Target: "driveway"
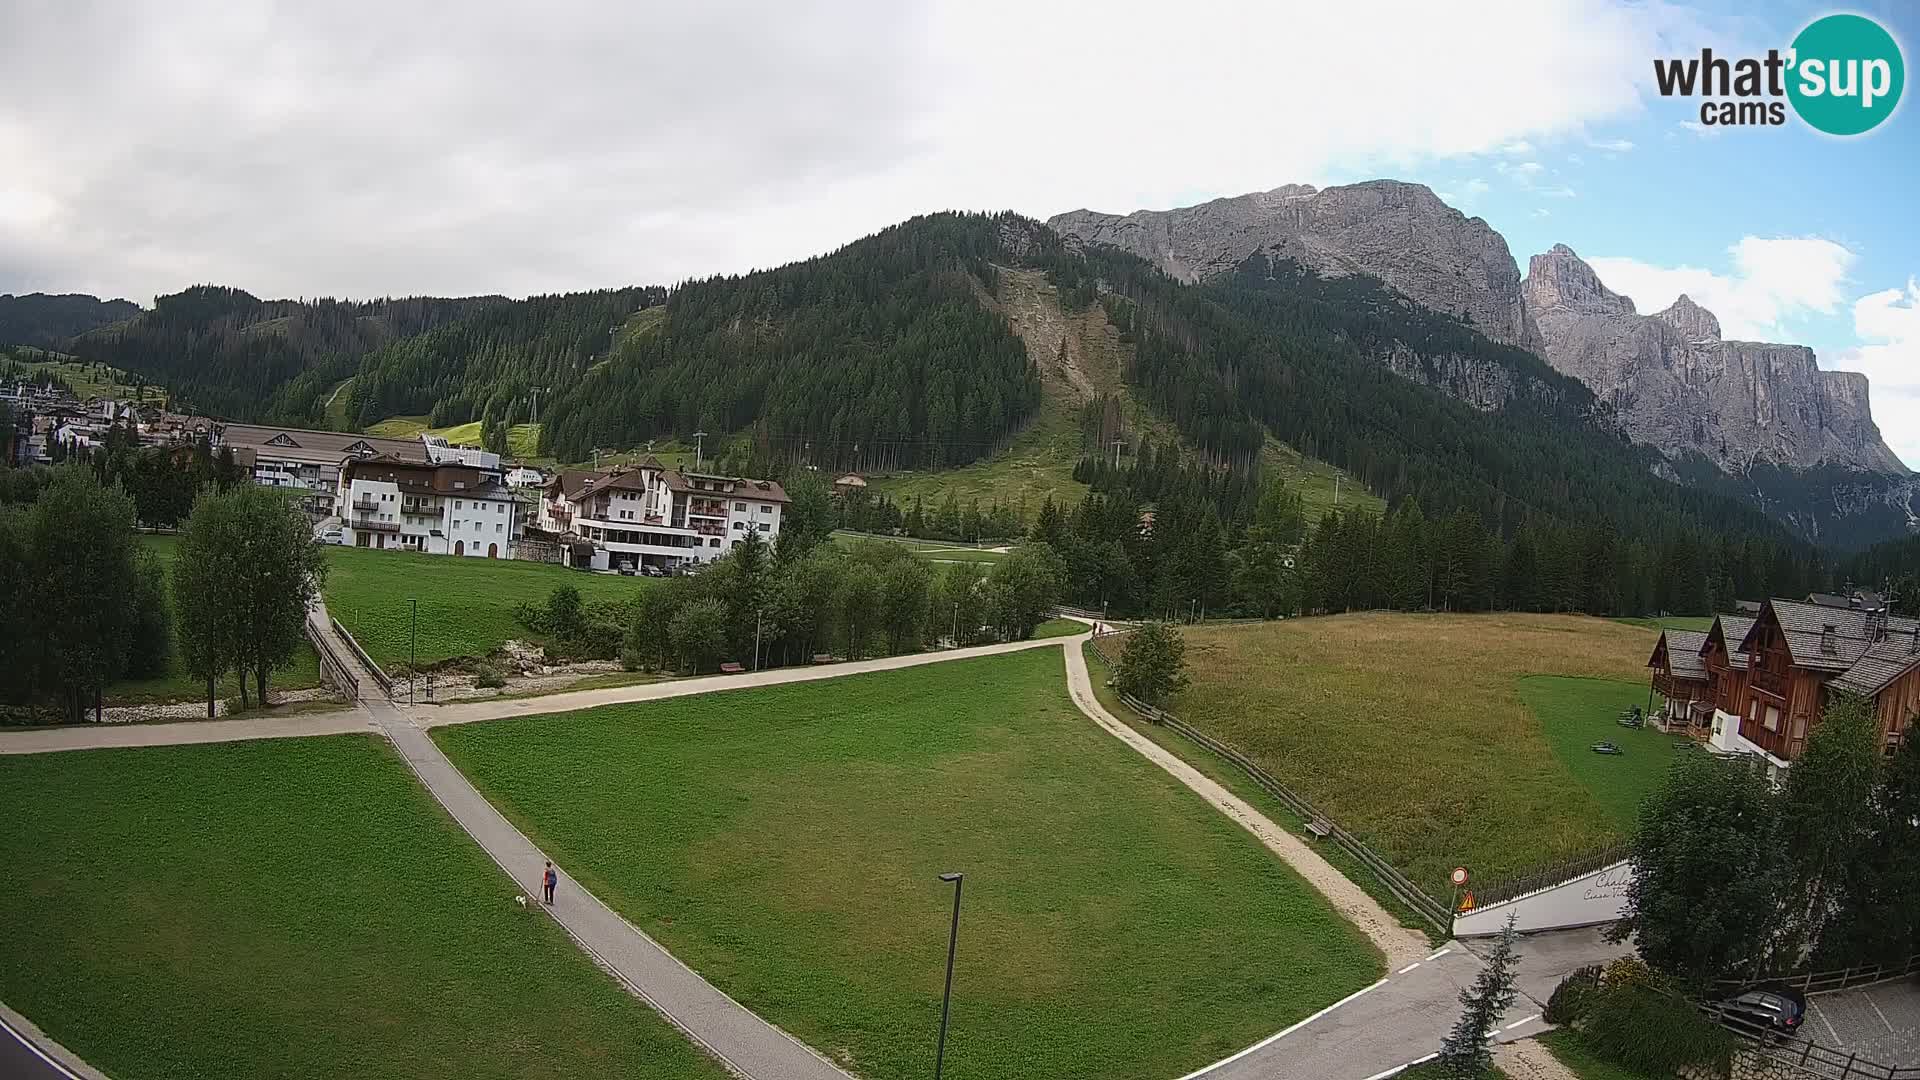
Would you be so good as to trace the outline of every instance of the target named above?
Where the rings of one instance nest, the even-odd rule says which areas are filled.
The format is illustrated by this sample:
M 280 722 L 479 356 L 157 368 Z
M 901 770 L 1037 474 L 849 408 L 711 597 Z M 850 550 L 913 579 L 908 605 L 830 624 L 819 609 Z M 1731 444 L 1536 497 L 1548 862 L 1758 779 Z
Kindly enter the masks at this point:
M 1880 1065 L 1920 1068 L 1920 982 L 1912 979 L 1809 997 L 1810 1019 L 1804 1030 L 1814 1041 Z

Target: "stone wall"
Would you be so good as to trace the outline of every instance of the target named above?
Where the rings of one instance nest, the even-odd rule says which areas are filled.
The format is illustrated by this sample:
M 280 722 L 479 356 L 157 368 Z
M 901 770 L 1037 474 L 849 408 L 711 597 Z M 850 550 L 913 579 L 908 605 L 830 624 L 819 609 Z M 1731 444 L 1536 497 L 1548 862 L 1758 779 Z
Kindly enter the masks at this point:
M 1750 1048 L 1742 1048 L 1734 1052 L 1729 1073 L 1723 1073 L 1712 1067 L 1696 1067 L 1680 1072 L 1680 1080 L 1810 1080 L 1824 1080 L 1825 1074 L 1807 1070 L 1786 1061 L 1769 1056 Z

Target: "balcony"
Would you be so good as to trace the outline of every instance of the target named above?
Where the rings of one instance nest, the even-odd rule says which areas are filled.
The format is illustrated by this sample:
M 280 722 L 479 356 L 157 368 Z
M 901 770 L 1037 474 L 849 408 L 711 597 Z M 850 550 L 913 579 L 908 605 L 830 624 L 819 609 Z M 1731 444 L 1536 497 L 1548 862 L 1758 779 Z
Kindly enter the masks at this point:
M 356 514 L 351 523 L 351 529 L 362 531 L 397 533 L 401 530 L 399 523 L 381 521 Z
M 356 510 L 376 510 L 380 508 L 381 502 L 376 496 L 365 494 L 353 496 L 352 505 Z
M 692 516 L 715 517 L 725 518 L 728 513 L 727 504 L 722 500 L 695 498 L 689 501 L 688 512 Z

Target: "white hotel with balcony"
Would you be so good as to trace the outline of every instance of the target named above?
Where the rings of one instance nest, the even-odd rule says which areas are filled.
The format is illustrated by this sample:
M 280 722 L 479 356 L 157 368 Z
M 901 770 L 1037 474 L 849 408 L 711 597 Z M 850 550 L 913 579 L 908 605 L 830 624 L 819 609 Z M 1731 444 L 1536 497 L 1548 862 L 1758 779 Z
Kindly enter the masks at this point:
M 665 467 L 650 456 L 634 467 L 610 473 L 564 471 L 546 486 L 537 525 L 547 532 L 593 545 L 592 569 L 640 569 L 648 567 L 666 571 L 719 558 L 751 532 L 770 543 L 777 537 L 788 496 L 777 482 L 678 471 Z

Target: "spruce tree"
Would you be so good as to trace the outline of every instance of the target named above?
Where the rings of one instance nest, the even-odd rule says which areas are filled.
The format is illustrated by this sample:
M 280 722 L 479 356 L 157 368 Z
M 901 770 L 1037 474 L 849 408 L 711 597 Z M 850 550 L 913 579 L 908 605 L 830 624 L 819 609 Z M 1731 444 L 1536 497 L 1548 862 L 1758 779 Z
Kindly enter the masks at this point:
M 1487 1075 L 1492 1066 L 1491 1036 L 1500 1019 L 1516 998 L 1515 969 L 1517 965 L 1515 915 L 1510 914 L 1499 940 L 1471 987 L 1461 993 L 1462 1015 L 1443 1043 L 1437 1062 L 1444 1074 L 1457 1080 L 1476 1080 Z

